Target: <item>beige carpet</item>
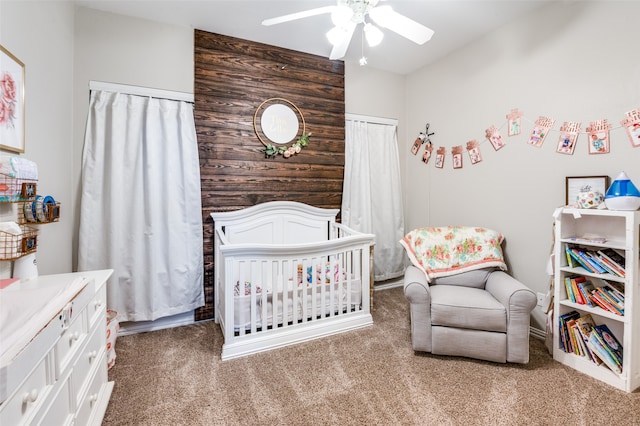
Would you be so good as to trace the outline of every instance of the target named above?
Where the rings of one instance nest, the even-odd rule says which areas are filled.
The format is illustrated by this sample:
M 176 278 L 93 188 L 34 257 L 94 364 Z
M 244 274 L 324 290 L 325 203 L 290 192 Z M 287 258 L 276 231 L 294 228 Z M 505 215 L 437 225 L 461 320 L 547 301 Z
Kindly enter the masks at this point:
M 118 338 L 116 345 L 117 359 L 108 376 L 115 385 L 103 425 L 451 425 L 640 425 L 640 392 L 626 394 L 553 361 L 540 340 L 531 338 L 530 364 L 526 365 L 498 364 L 467 359 L 414 353 L 410 345 L 408 306 L 400 288 L 375 292 L 374 326 L 289 347 L 224 362 L 220 360 L 222 336 L 216 323 L 210 322 Z

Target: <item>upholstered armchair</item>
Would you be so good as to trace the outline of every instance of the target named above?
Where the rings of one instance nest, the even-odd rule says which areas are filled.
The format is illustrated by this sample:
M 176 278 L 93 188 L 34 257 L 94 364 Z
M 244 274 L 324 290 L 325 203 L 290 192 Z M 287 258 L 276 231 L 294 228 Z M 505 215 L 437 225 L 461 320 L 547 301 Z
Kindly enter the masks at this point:
M 535 294 L 523 284 L 507 274 L 501 251 L 502 235 L 482 228 L 447 227 L 414 230 L 401 241 L 413 263 L 406 270 L 404 277 L 404 293 L 410 304 L 412 345 L 414 350 L 441 355 L 461 356 L 496 362 L 529 363 L 529 335 L 530 315 L 537 302 Z M 430 238 L 435 231 L 435 241 Z

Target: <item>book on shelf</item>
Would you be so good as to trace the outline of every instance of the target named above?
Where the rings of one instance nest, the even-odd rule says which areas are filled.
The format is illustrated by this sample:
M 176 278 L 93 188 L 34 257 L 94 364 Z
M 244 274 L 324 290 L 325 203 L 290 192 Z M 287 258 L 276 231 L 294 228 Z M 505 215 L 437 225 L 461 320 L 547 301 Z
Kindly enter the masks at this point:
M 604 310 L 609 311 L 621 316 L 624 315 L 624 300 L 620 300 L 614 297 L 606 290 L 607 286 L 603 286 L 595 289 L 592 291 L 590 297 L 593 302 Z
M 601 274 L 608 273 L 608 270 L 603 267 L 592 252 L 584 250 L 582 250 L 581 252 L 580 250 L 580 255 L 591 265 L 596 272 Z
M 604 280 L 609 288 L 620 298 L 624 301 L 624 294 L 625 292 L 623 283 L 606 280 Z
M 580 242 L 585 243 L 592 243 L 603 244 L 607 241 L 606 237 L 601 236 L 592 234 L 583 234 L 585 235 L 579 237 L 577 236 L 567 238 L 572 241 Z
M 571 311 L 564 314 L 559 317 L 559 341 L 560 349 L 567 353 L 571 353 L 589 360 L 598 365 L 604 364 L 613 371 L 619 374 L 622 372 L 623 358 L 623 348 L 619 341 L 606 324 L 597 325 L 589 312 L 582 315 L 576 311 Z
M 586 302 L 583 297 L 578 287 L 578 284 L 585 281 L 587 279 L 586 278 L 582 276 L 577 276 L 579 277 L 571 277 L 570 280 L 571 288 L 574 295 L 575 301 L 576 303 L 581 304 L 586 304 Z
M 611 355 L 604 347 L 600 341 L 596 336 L 596 333 L 592 332 L 587 343 L 588 348 L 592 351 L 592 353 L 601 359 L 603 363 L 613 371 L 618 374 L 622 374 L 622 369 L 621 365 L 617 364 Z
M 594 354 L 587 344 L 589 338 L 592 330 L 595 325 L 596 325 L 591 314 L 588 313 L 575 320 L 578 328 L 578 331 L 586 349 L 587 355 L 590 360 L 598 365 L 602 364 L 602 360 Z
M 611 331 L 606 324 L 602 324 L 593 326 L 592 334 L 596 334 L 597 337 L 603 345 L 605 349 L 609 352 L 615 361 L 618 365 L 622 366 L 623 358 L 623 350 L 622 346 L 615 336 Z
M 578 262 L 574 260 L 573 256 L 570 251 L 570 247 L 568 244 L 565 248 L 565 253 L 567 260 L 567 264 L 570 268 L 574 268 L 578 266 L 579 266 L 579 263 Z
M 621 309 L 624 310 L 624 294 L 621 294 L 612 287 L 610 285 L 606 284 L 599 289 L 610 303 L 614 304 Z
M 573 347 L 573 353 L 579 356 L 586 358 L 590 358 L 590 351 L 587 347 L 586 343 L 583 339 L 580 330 L 580 326 L 578 322 L 581 317 L 574 320 L 568 321 L 567 325 Z
M 565 249 L 567 260 L 567 265 L 572 268 L 580 266 L 589 272 L 600 274 L 609 274 L 625 278 L 624 261 L 624 257 L 619 253 L 613 249 L 609 248 L 598 250 L 593 250 L 578 246 L 566 245 Z
M 597 251 L 597 253 L 604 262 L 615 270 L 622 274 L 620 276 L 624 277 L 626 263 L 624 255 L 615 250 L 611 248 L 606 248 Z
M 599 257 L 601 262 L 601 263 L 612 275 L 617 276 L 624 278 L 625 276 L 625 270 L 615 263 L 601 256 Z
M 559 343 L 559 347 L 565 352 L 573 352 L 573 348 L 571 343 L 571 339 L 568 331 L 567 322 L 574 320 L 580 317 L 580 314 L 576 311 L 571 311 L 567 313 L 559 316 L 559 337 L 558 335 Z
M 593 267 L 593 266 L 586 261 L 581 255 L 580 257 L 579 251 L 575 248 L 574 248 L 567 246 L 567 250 L 568 252 L 576 262 L 586 270 L 593 273 L 597 273 L 597 272 Z
M 576 303 L 583 304 L 587 304 L 584 294 L 581 292 L 579 286 L 583 283 L 587 281 L 586 277 L 578 275 L 573 276 L 569 276 L 565 277 L 565 285 L 566 289 L 567 297 L 571 302 Z
M 584 300 L 586 300 L 586 304 L 590 307 L 594 307 L 595 305 L 591 299 L 590 295 L 595 288 L 591 281 L 585 280 L 579 283 L 578 284 L 578 288 Z
M 597 252 L 591 251 L 585 251 L 586 256 L 590 259 L 591 263 L 598 269 L 600 273 L 611 273 L 612 269 L 606 264 L 603 261 L 597 254 Z
M 575 296 L 573 290 L 571 283 L 571 277 L 568 276 L 564 278 L 564 279 L 566 295 L 567 295 L 567 299 L 574 303 L 576 302 Z

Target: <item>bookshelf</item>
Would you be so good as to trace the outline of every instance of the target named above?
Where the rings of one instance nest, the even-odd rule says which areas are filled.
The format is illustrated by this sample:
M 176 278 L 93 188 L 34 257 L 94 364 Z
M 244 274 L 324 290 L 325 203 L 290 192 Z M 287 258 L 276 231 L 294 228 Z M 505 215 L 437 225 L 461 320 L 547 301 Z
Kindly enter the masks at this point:
M 631 392 L 640 387 L 640 290 L 639 281 L 640 211 L 619 211 L 563 208 L 556 211 L 554 254 L 554 322 L 553 355 L 554 359 L 581 372 L 626 392 Z M 623 348 L 622 371 L 619 375 L 603 363 L 599 365 L 587 356 L 582 356 L 564 350 L 561 336 L 560 317 L 575 310 L 582 316 L 590 314 L 596 324 L 605 324 L 615 336 Z M 622 314 L 596 306 L 573 302 L 564 281 L 569 277 L 584 277 L 597 288 L 609 285 L 622 289 L 624 293 L 624 310 Z M 595 254 L 612 249 L 624 257 L 625 265 L 622 276 L 611 272 L 589 270 L 567 256 L 567 247 Z

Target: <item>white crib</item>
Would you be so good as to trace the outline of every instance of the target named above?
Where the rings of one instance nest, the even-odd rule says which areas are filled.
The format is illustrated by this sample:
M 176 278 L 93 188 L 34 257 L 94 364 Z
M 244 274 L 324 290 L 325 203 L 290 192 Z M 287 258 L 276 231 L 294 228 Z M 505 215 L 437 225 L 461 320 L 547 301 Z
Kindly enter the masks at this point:
M 220 325 L 224 336 L 221 358 L 225 360 L 305 341 L 373 324 L 370 312 L 371 265 L 374 235 L 359 233 L 335 221 L 338 209 L 325 209 L 290 201 L 277 201 L 264 203 L 237 211 L 211 213 L 214 222 L 215 318 Z

